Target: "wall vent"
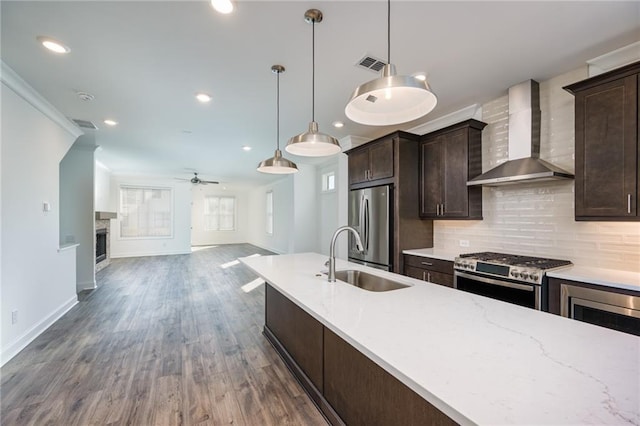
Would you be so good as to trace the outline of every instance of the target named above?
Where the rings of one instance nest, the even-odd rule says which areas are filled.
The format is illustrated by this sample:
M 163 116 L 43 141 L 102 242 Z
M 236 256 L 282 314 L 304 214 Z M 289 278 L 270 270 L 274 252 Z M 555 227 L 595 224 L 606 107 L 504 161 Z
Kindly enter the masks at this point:
M 377 73 L 386 65 L 386 61 L 367 54 L 361 59 L 356 63 L 356 66 L 364 68 L 373 72 Z
M 96 125 L 90 121 L 86 120 L 74 119 L 71 120 L 78 125 L 81 128 L 96 130 L 98 129 Z

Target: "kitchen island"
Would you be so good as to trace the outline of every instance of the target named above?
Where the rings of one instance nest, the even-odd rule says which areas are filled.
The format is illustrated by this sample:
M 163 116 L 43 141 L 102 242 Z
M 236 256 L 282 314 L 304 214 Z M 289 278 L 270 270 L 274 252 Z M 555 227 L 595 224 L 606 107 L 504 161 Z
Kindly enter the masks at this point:
M 312 317 L 454 421 L 463 424 L 640 424 L 640 338 L 633 336 L 414 279 L 338 260 L 337 269 L 359 269 L 404 283 L 411 287 L 387 292 L 369 292 L 342 282 L 328 283 L 325 275 L 319 274 L 327 257 L 312 253 L 244 258 L 242 262 L 259 275 L 272 287 Z

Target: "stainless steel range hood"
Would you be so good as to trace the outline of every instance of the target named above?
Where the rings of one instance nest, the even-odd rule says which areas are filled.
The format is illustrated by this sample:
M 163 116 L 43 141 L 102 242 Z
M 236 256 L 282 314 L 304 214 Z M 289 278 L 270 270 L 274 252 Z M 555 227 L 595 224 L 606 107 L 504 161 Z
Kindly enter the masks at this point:
M 541 181 L 565 179 L 573 179 L 574 175 L 543 160 L 539 159 L 541 118 L 539 94 L 539 83 L 533 80 L 529 80 L 509 88 L 509 127 L 508 150 L 508 161 L 468 181 L 467 186 L 483 185 L 490 186 L 495 186 L 518 183 L 525 181 Z

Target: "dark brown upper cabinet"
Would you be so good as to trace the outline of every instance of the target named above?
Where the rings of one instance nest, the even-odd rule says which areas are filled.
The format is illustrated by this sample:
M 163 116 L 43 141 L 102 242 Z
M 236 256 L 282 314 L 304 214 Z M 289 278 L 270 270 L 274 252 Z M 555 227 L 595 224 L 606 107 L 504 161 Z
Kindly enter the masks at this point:
M 564 88 L 575 96 L 575 219 L 579 221 L 639 221 L 638 200 L 640 193 L 638 166 L 640 162 L 638 144 L 639 125 L 638 110 L 638 80 L 640 72 L 640 61 L 630 65 L 575 83 Z
M 467 187 L 468 180 L 482 173 L 481 140 L 481 134 L 486 123 L 471 119 L 422 136 L 420 147 L 420 178 L 419 209 L 421 218 L 438 219 L 482 219 L 482 187 L 478 186 Z
M 392 178 L 394 174 L 394 160 L 393 137 L 389 136 L 355 149 L 349 152 L 349 184 L 355 184 L 376 181 L 387 178 Z

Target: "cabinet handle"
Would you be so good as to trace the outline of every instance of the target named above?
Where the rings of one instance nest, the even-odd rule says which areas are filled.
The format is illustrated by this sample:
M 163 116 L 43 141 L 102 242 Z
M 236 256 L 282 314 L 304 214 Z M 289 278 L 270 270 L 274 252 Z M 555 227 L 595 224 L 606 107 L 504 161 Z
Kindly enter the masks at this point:
M 430 282 L 431 282 L 431 278 L 430 273 L 427 273 L 427 281 Z
M 627 194 L 627 213 L 630 214 L 631 212 L 631 194 Z
M 437 204 L 436 207 L 436 216 L 439 216 L 440 214 L 440 204 Z
M 429 262 L 421 262 L 422 265 L 431 266 L 433 266 L 433 264 Z
M 426 276 L 425 278 L 426 273 L 427 272 L 423 271 L 423 278 L 422 276 L 423 281 L 426 281 Z
M 445 212 L 445 208 L 444 204 L 445 203 L 441 204 L 441 215 L 444 216 Z

